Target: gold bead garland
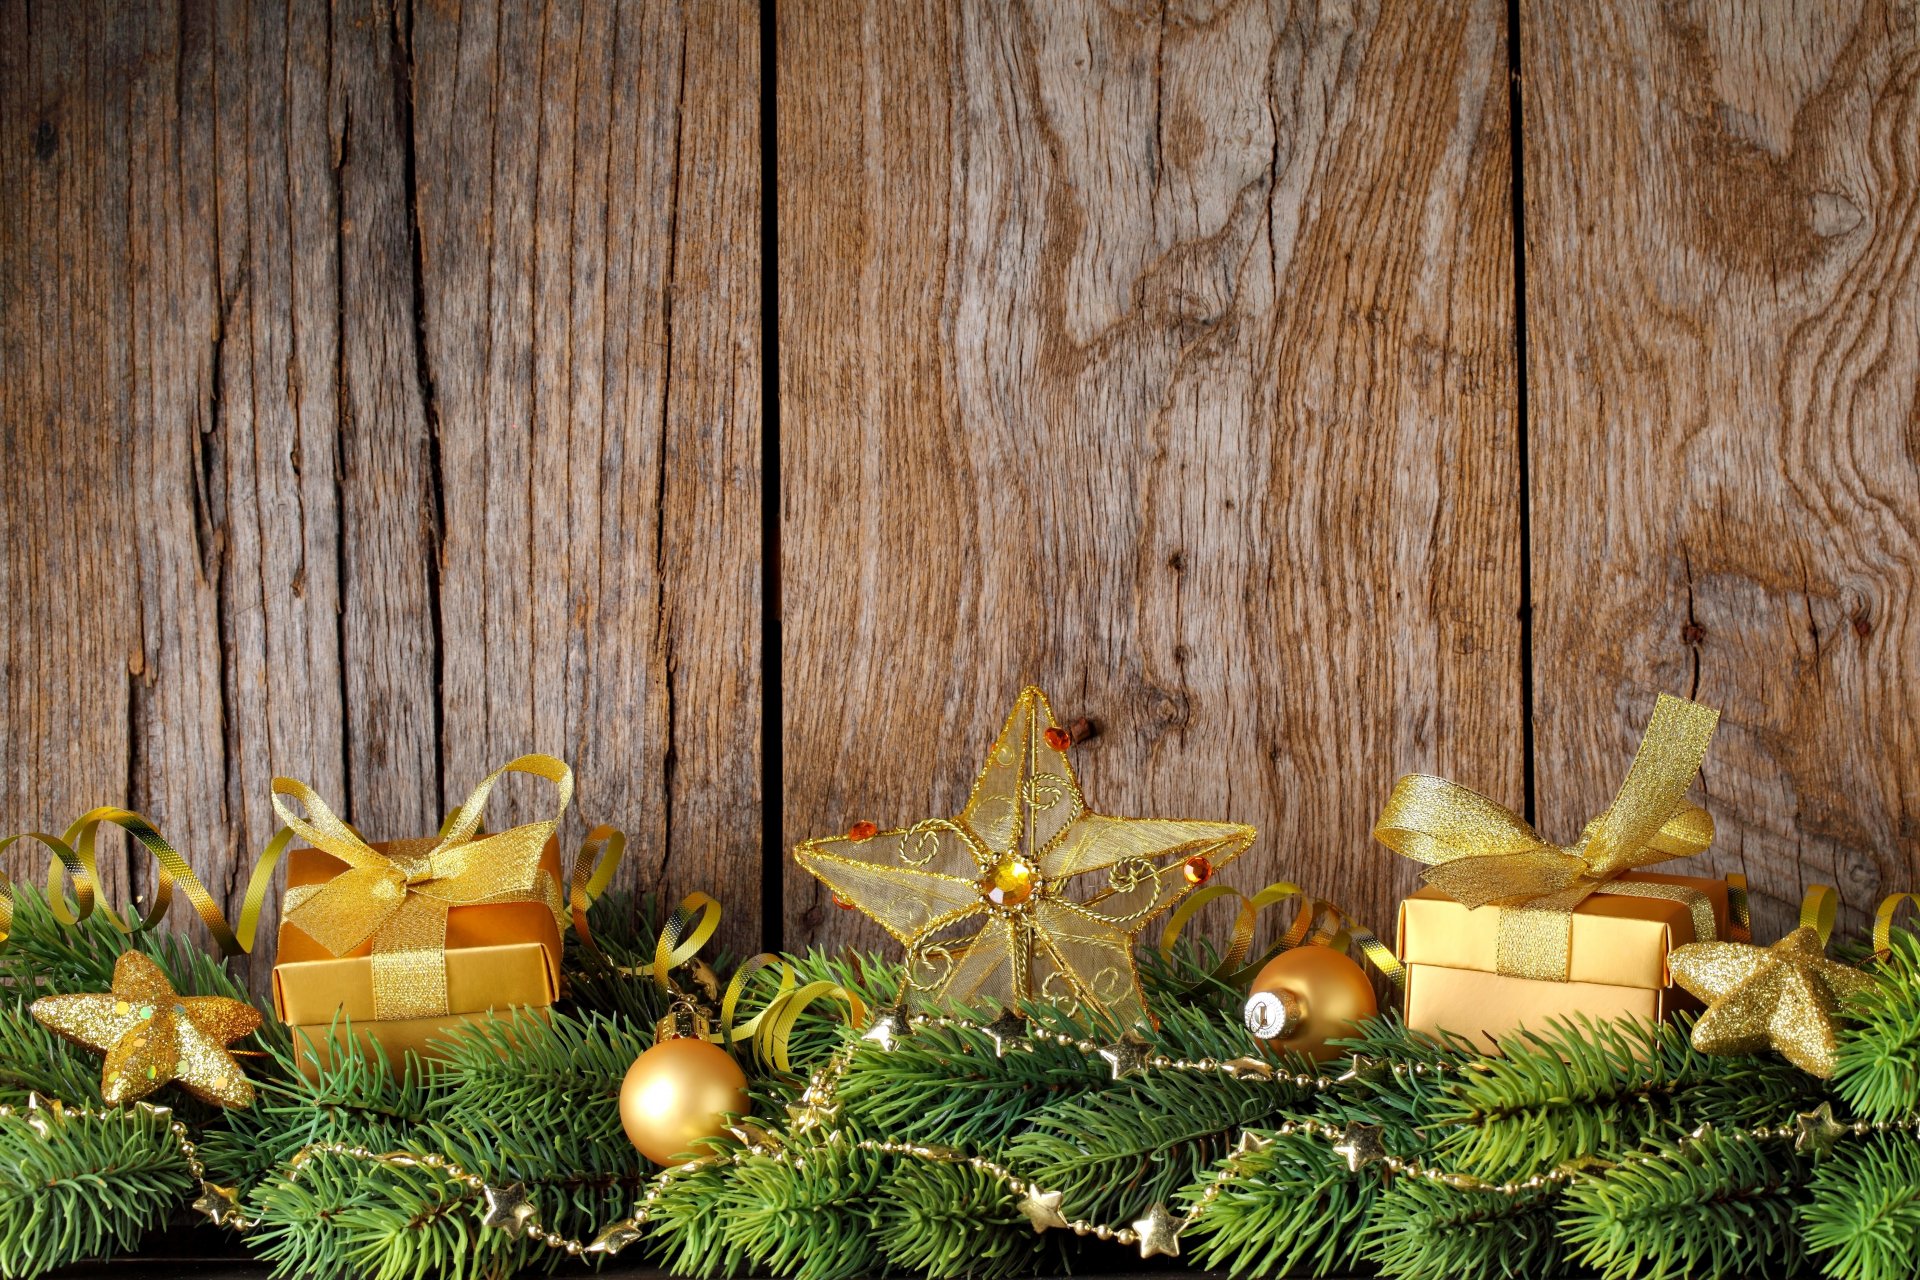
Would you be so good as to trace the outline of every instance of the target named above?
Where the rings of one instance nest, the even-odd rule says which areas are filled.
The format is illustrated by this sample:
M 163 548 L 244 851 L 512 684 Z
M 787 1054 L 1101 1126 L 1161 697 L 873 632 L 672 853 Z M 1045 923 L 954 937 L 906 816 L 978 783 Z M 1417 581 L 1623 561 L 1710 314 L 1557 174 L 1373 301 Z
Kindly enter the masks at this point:
M 549 1231 L 520 1183 L 494 1184 L 438 1153 L 384 1152 L 338 1142 L 309 1144 L 290 1158 L 287 1178 L 295 1181 L 313 1157 L 325 1155 L 390 1166 L 431 1168 L 484 1202 L 481 1225 L 573 1255 L 611 1256 L 642 1238 L 657 1204 L 675 1179 L 701 1169 L 736 1166 L 756 1158 L 798 1168 L 810 1147 L 835 1147 L 972 1168 L 994 1179 L 1019 1198 L 1017 1208 L 1037 1232 L 1058 1228 L 1140 1250 L 1142 1257 L 1179 1255 L 1179 1239 L 1277 1138 L 1300 1135 L 1325 1143 L 1353 1173 L 1376 1167 L 1382 1177 L 1415 1177 L 1456 1190 L 1515 1196 L 1530 1195 L 1606 1169 L 1680 1159 L 1691 1146 L 1724 1132 L 1759 1141 L 1792 1143 L 1794 1150 L 1822 1157 L 1844 1139 L 1905 1132 L 1920 1140 L 1920 1116 L 1871 1122 L 1835 1120 L 1827 1103 L 1782 1125 L 1718 1131 L 1704 1123 L 1664 1152 L 1638 1154 L 1611 1163 L 1587 1157 L 1520 1180 L 1495 1182 L 1392 1154 L 1385 1146 L 1382 1127 L 1364 1122 L 1286 1121 L 1265 1130 L 1247 1130 L 1182 1215 L 1157 1202 L 1145 1216 L 1121 1227 L 1065 1215 L 1061 1195 L 990 1159 L 938 1145 L 849 1138 L 832 1126 L 838 1117 L 837 1087 L 861 1044 L 897 1045 L 919 1028 L 968 1029 L 991 1034 L 997 1052 L 1034 1052 L 1037 1045 L 1067 1046 L 1090 1058 L 1119 1047 L 1039 1027 L 1017 1028 L 1003 1017 L 990 1027 L 962 1019 L 885 1011 L 890 1036 L 851 1039 L 813 1074 L 789 1113 L 794 1134 L 819 1131 L 811 1141 L 794 1147 L 750 1124 L 734 1126 L 740 1148 L 668 1167 L 649 1179 L 627 1216 L 607 1224 L 588 1242 Z M 1357 1054 L 1341 1077 L 1285 1072 L 1258 1058 L 1188 1060 L 1146 1051 L 1138 1056 L 1138 1070 L 1187 1072 L 1278 1083 L 1319 1092 L 1389 1073 L 1397 1079 L 1445 1075 L 1448 1069 L 1441 1063 L 1380 1063 Z M 241 1214 L 238 1190 L 208 1182 L 184 1124 L 170 1120 L 170 1131 L 201 1191 L 193 1207 L 214 1222 L 245 1232 L 258 1224 Z M 44 1136 L 53 1121 L 128 1115 L 129 1108 L 105 1111 L 45 1101 L 35 1096 L 26 1109 L 42 1119 L 32 1126 Z M 170 1118 L 170 1109 L 141 1102 L 130 1109 Z M 17 1114 L 16 1108 L 0 1106 L 0 1118 Z

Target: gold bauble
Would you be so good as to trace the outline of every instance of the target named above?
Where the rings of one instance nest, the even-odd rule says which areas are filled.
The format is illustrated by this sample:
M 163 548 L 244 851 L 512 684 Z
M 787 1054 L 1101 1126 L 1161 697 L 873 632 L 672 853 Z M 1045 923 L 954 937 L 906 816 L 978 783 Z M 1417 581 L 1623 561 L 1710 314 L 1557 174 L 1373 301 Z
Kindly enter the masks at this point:
M 1359 964 L 1343 953 L 1326 946 L 1304 945 L 1283 952 L 1264 966 L 1252 983 L 1244 1012 L 1248 1029 L 1272 1049 L 1302 1052 L 1318 1062 L 1339 1056 L 1327 1041 L 1352 1035 L 1358 1022 L 1377 1013 L 1377 1000 L 1370 980 Z
M 635 1147 L 650 1161 L 668 1165 L 724 1132 L 724 1113 L 746 1114 L 749 1108 L 746 1076 L 730 1055 L 718 1045 L 698 1038 L 682 1037 L 659 1040 L 636 1059 L 622 1082 L 619 1104 L 622 1126 Z

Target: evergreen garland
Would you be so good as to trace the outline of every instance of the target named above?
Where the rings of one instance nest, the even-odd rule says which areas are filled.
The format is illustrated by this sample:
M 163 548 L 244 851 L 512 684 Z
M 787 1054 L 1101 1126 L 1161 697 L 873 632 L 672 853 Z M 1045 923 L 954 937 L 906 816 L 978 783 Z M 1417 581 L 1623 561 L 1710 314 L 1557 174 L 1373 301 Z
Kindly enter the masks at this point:
M 1036 1234 L 1009 1182 L 957 1156 L 978 1156 L 1063 1196 L 1068 1217 L 1120 1227 L 1157 1205 L 1201 1212 L 1179 1237 L 1184 1261 L 1249 1277 L 1372 1266 L 1388 1277 L 1536 1275 L 1571 1266 L 1612 1278 L 1821 1274 L 1842 1280 L 1920 1277 L 1920 1131 L 1842 1137 L 1824 1157 L 1781 1135 L 1823 1102 L 1845 1119 L 1911 1122 L 1920 1104 L 1920 945 L 1898 930 L 1881 987 L 1853 1007 L 1831 1087 L 1768 1056 L 1706 1058 L 1687 1044 L 1687 1026 L 1572 1023 L 1510 1040 L 1491 1058 L 1464 1041 L 1414 1036 L 1389 1018 L 1364 1025 L 1318 1088 L 1294 1080 L 1311 1066 L 1264 1055 L 1239 1025 L 1239 994 L 1207 979 L 1216 957 L 1186 944 L 1140 966 L 1160 1025 L 1155 1050 L 1197 1064 L 1253 1059 L 1259 1070 L 1151 1070 L 1117 1079 L 1102 1058 L 1043 1037 L 1004 1057 L 980 1028 L 923 1026 L 885 1052 L 820 1005 L 797 1023 L 790 1072 L 753 1068 L 754 1121 L 795 1153 L 723 1141 L 724 1158 L 671 1176 L 633 1250 L 681 1275 L 764 1273 L 818 1280 L 897 1272 L 948 1280 L 1128 1266 L 1120 1249 L 1056 1229 Z M 447 1058 L 394 1076 L 382 1056 L 338 1027 L 326 1070 L 302 1076 L 291 1035 L 270 1015 L 245 1064 L 261 1095 L 251 1110 L 222 1112 L 171 1093 L 157 1097 L 192 1134 L 210 1181 L 244 1188 L 245 1247 L 291 1276 L 479 1280 L 568 1265 L 560 1252 L 482 1225 L 478 1193 L 435 1169 L 321 1154 L 288 1164 L 313 1142 L 443 1156 L 491 1183 L 522 1182 L 548 1229 L 583 1240 L 630 1213 L 652 1174 L 621 1134 L 615 1103 L 625 1069 L 648 1044 L 665 1002 L 651 982 L 620 973 L 652 961 L 651 912 L 612 895 L 594 906 L 595 935 L 611 966 L 569 944 L 570 1002 L 549 1015 L 484 1020 L 452 1042 Z M 181 992 L 242 996 L 231 971 L 177 934 L 123 936 L 97 917 L 64 929 L 35 894 L 22 892 L 0 968 L 0 1143 L 0 1276 L 33 1276 L 75 1260 L 124 1252 L 186 1210 L 196 1187 L 162 1117 L 142 1110 L 97 1116 L 100 1058 L 46 1033 L 24 1011 L 38 994 L 105 990 L 118 952 L 131 944 L 154 958 Z M 899 993 L 897 964 L 816 954 L 790 958 L 800 982 L 834 981 L 881 1008 Z M 1435 1177 L 1350 1169 L 1325 1135 L 1348 1124 L 1378 1125 L 1386 1150 Z M 830 1060 L 842 1062 L 835 1119 L 811 1129 L 788 1124 L 809 1074 Z M 1033 1027 L 1074 1039 L 1106 1037 L 1056 1009 L 1032 1009 Z M 925 1158 L 871 1149 L 876 1142 L 943 1148 L 958 1157 Z M 76 1114 L 23 1110 L 33 1096 L 64 1101 Z M 773 973 L 749 982 L 750 1003 L 774 994 Z

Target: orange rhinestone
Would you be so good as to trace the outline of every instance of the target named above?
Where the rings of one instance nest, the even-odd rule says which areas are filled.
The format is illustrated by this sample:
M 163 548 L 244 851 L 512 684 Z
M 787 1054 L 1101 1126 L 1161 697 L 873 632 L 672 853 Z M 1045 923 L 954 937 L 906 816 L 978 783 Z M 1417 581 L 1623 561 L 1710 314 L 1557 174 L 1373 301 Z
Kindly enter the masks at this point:
M 1193 855 L 1186 859 L 1183 865 L 1183 875 L 1190 884 L 1198 886 L 1205 883 L 1213 875 L 1213 867 L 1209 860 L 1201 855 Z
M 1057 751 L 1065 751 L 1072 743 L 1071 735 L 1067 730 L 1057 726 L 1050 726 L 1044 732 L 1044 738 L 1048 746 Z
M 1038 875 L 1030 865 L 1013 856 L 1004 859 L 983 878 L 981 885 L 983 896 L 996 905 L 1014 906 L 1023 905 L 1032 895 Z
M 831 900 L 835 906 L 843 910 L 853 910 L 854 904 L 850 901 L 837 894 L 831 894 Z
M 848 838 L 855 842 L 862 842 L 870 839 L 878 834 L 878 827 L 874 822 L 862 820 L 855 823 L 850 827 L 847 833 Z

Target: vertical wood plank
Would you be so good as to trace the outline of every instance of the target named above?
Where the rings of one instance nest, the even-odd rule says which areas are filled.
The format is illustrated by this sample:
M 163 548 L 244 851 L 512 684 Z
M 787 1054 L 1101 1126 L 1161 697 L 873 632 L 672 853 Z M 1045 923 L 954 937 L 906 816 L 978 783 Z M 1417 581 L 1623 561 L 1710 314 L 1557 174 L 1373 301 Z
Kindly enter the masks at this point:
M 1522 25 L 1539 806 L 1550 829 L 1567 835 L 1612 794 L 1655 691 L 1691 693 L 1726 713 L 1703 783 L 1721 834 L 1704 866 L 1748 875 L 1762 937 L 1790 927 L 1801 889 L 1814 882 L 1837 885 L 1854 929 L 1880 893 L 1920 882 L 1920 722 L 1914 690 L 1920 472 L 1913 439 L 1920 360 L 1920 23 L 1911 6 L 1884 3 L 1665 5 L 1643 0 L 1604 6 L 1528 0 Z
M 1074 9 L 982 2 L 912 7 L 815 0 L 779 10 L 786 842 L 867 819 L 890 823 L 955 812 L 1007 703 L 1027 679 L 1103 730 L 1075 759 L 1096 808 L 1250 820 L 1267 834 L 1231 878 L 1249 888 L 1281 874 L 1342 900 L 1382 929 L 1413 872 L 1369 844 L 1370 823 L 1396 770 L 1437 767 L 1518 803 L 1521 785 L 1518 488 L 1504 12 L 1493 3 L 1367 4 L 1325 13 L 1261 4 Z M 794 868 L 788 871 L 788 944 L 882 942 Z
M 177 5 L 1 7 L 0 173 L 14 198 L 0 212 L 0 419 L 9 464 L 0 478 L 0 656 L 6 678 L 0 807 L 6 829 L 59 828 L 85 806 L 122 800 L 147 810 L 233 908 L 253 853 L 274 829 L 267 782 L 278 772 L 309 780 L 374 838 L 428 830 L 483 772 L 526 750 L 557 751 L 579 765 L 584 819 L 622 823 L 637 836 L 627 881 L 674 894 L 709 887 L 734 901 L 733 944 L 756 939 L 758 647 L 757 44 L 749 5 L 573 4 L 414 6 L 378 0 L 275 6 L 212 0 Z M 522 819 L 551 800 L 525 789 L 492 820 Z M 108 869 L 111 899 L 139 890 L 122 860 Z
M 721 892 L 731 910 L 725 940 L 736 948 L 756 943 L 759 547 L 757 34 L 750 5 L 550 5 L 421 10 L 412 32 L 420 163 L 418 204 L 428 370 L 444 475 L 443 601 L 446 804 L 510 757 L 535 748 L 565 755 L 579 767 L 581 803 L 570 836 L 592 821 L 620 821 L 635 842 L 626 882 L 673 899 L 695 888 Z M 550 798 L 526 788 L 509 793 L 500 821 L 532 817 Z

